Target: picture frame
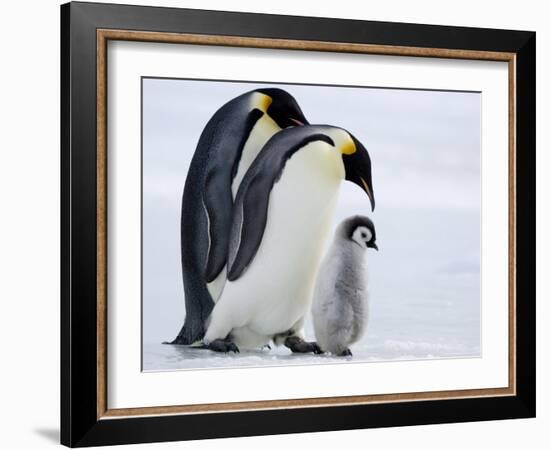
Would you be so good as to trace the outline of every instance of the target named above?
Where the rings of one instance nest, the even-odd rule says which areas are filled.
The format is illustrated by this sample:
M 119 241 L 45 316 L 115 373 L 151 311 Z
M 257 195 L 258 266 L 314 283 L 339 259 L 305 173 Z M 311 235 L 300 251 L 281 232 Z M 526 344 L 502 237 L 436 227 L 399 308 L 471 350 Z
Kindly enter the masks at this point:
M 535 413 L 535 85 L 535 32 L 257 14 L 72 2 L 61 7 L 61 443 L 71 447 L 245 436 L 534 417 Z M 508 199 L 509 203 L 508 230 L 509 283 L 508 288 L 508 387 L 501 388 L 381 394 L 356 396 L 302 398 L 247 402 L 211 403 L 196 405 L 151 406 L 144 408 L 112 409 L 107 404 L 107 268 L 107 114 L 107 45 L 108 41 L 124 41 L 266 49 L 354 54 L 473 60 L 501 61 L 508 65 Z

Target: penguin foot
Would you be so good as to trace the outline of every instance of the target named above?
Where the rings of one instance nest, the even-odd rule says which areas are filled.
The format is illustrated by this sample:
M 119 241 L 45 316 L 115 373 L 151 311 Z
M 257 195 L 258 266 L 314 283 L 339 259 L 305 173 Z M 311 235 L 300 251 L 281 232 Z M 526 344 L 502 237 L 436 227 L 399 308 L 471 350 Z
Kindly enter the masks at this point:
M 179 336 L 172 341 L 163 341 L 162 344 L 167 345 L 188 345 L 187 341 L 181 337 Z
M 294 353 L 309 353 L 322 354 L 323 352 L 316 342 L 308 342 L 297 336 L 290 336 L 285 339 L 284 344 L 289 349 Z
M 204 330 L 202 325 L 196 325 L 193 327 L 189 327 L 184 324 L 184 325 L 176 337 L 173 341 L 165 341 L 161 344 L 174 345 L 191 345 L 197 341 L 201 340 L 204 335 Z
M 348 348 L 344 350 L 339 354 L 337 355 L 339 356 L 353 356 L 351 350 Z
M 236 353 L 240 353 L 239 349 L 235 343 L 231 341 L 222 339 L 215 339 L 209 343 L 204 345 L 203 349 L 204 348 L 217 352 L 227 353 L 230 352 Z

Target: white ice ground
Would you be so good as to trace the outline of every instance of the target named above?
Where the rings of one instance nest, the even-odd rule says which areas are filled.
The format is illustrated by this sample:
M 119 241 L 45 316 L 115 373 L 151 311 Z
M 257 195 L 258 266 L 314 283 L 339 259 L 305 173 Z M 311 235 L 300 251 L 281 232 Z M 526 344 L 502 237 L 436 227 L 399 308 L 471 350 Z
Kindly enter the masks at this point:
M 381 89 L 287 86 L 287 90 L 297 98 L 310 122 L 339 125 L 351 131 L 369 150 L 373 164 L 373 179 L 377 205 L 374 213 L 370 213 L 366 196 L 352 183 L 343 183 L 334 224 L 353 214 L 369 214 L 375 223 L 380 252 L 368 252 L 369 289 L 371 299 L 369 324 L 365 338 L 351 348 L 354 361 L 478 357 L 480 349 L 480 94 Z M 259 86 L 254 84 L 145 79 L 143 94 L 143 370 L 154 370 L 340 362 L 345 363 L 347 359 L 292 354 L 285 348 L 229 355 L 160 344 L 174 338 L 182 325 L 185 314 L 180 261 L 179 225 L 182 192 L 189 163 L 202 127 L 218 107 L 230 98 Z M 311 324 L 306 322 L 307 339 L 314 339 Z
M 336 357 L 328 355 L 293 354 L 286 348 L 272 346 L 271 350 L 244 351 L 238 354 L 222 354 L 183 346 L 165 345 L 158 343 L 146 343 L 143 347 L 143 369 L 150 371 L 227 367 L 240 367 L 342 363 L 354 361 L 370 362 L 394 360 L 401 360 L 479 357 L 479 338 L 474 331 L 468 340 L 461 330 L 453 330 L 443 326 L 440 330 L 425 329 L 418 323 L 406 330 L 397 328 L 398 323 L 390 318 L 374 317 L 372 329 L 362 340 L 351 347 L 353 357 Z M 307 330 L 310 339 L 314 339 L 313 330 Z M 383 326 L 394 322 L 396 328 Z

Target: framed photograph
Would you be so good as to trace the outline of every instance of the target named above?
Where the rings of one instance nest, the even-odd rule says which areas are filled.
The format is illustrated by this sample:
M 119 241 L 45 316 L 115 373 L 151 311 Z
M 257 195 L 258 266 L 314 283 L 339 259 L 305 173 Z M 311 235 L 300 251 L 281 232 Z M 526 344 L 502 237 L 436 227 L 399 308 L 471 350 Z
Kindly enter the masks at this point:
M 62 205 L 61 354 L 61 442 L 70 447 L 535 417 L 535 32 L 531 32 L 71 2 L 61 7 L 61 201 Z

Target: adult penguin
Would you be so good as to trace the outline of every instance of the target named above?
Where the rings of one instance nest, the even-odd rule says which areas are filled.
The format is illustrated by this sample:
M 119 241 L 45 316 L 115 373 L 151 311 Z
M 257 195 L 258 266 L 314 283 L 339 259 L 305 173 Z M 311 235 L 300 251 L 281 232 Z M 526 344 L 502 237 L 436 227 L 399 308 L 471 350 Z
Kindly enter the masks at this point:
M 328 126 L 307 126 L 284 129 L 272 137 L 256 158 L 241 183 L 235 201 L 229 248 L 227 281 L 210 317 L 204 340 L 204 346 L 216 351 L 239 351 L 239 347 L 256 348 L 267 344 L 272 340 L 277 344 L 283 343 L 294 352 L 318 352 L 317 344 L 304 341 L 303 327 L 304 317 L 310 306 L 313 287 L 323 248 L 330 229 L 341 183 L 344 179 L 359 185 L 369 197 L 373 210 L 375 204 L 372 184 L 370 156 L 363 145 L 351 134 L 340 128 Z
M 221 107 L 212 117 L 203 130 L 190 165 L 183 193 L 181 219 L 181 253 L 186 312 L 185 323 L 172 344 L 191 344 L 204 337 L 205 323 L 225 284 L 225 269 L 234 198 L 240 183 L 250 165 L 268 139 L 283 128 L 308 123 L 295 99 L 286 91 L 276 88 L 267 88 L 252 91 L 236 97 Z

